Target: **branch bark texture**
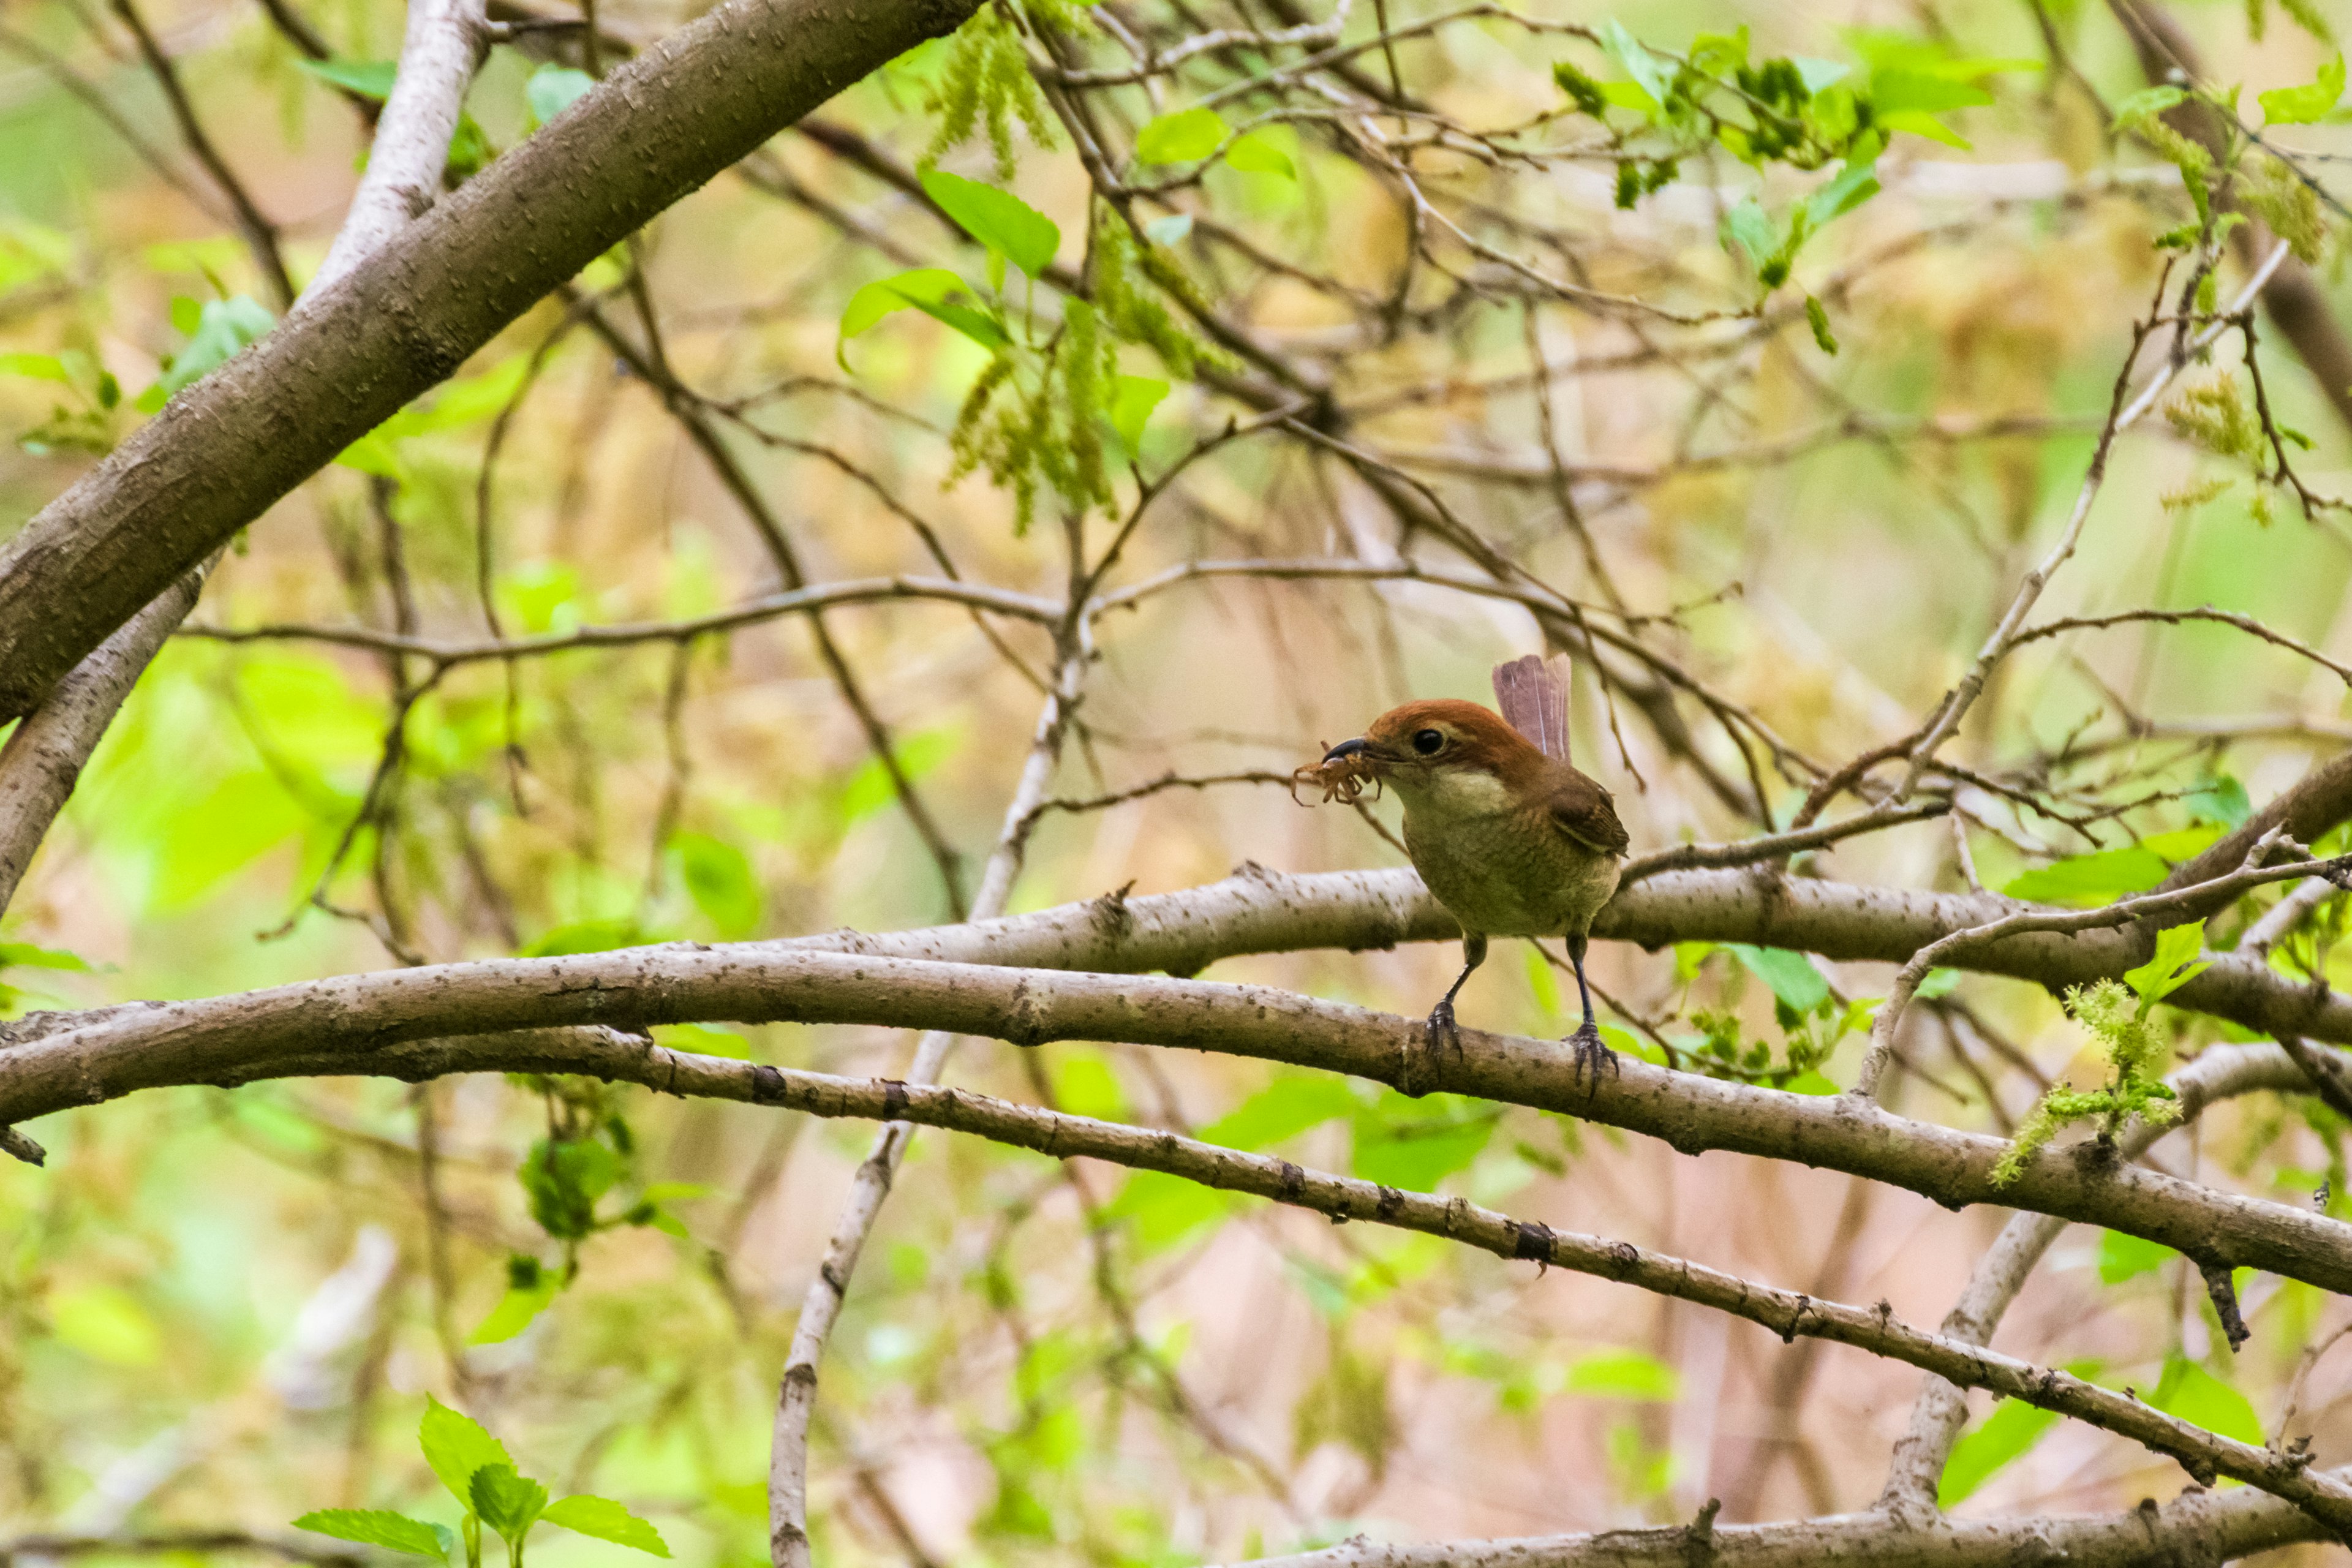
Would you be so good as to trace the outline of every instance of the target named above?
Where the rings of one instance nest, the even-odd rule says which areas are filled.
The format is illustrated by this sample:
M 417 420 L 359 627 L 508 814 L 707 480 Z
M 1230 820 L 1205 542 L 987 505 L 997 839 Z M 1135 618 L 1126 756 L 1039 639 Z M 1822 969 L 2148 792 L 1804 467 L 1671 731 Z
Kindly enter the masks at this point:
M 1948 1207 L 1991 1202 L 2105 1226 L 2168 1245 L 2204 1264 L 2256 1268 L 2352 1293 L 2352 1227 L 2295 1207 L 2241 1196 L 2118 1162 L 2095 1144 L 2042 1150 L 2006 1187 L 1990 1180 L 2008 1143 L 1895 1115 L 1854 1096 L 1808 1098 L 1628 1062 L 1599 1082 L 1578 1075 L 1559 1042 L 1464 1031 L 1459 1050 L 1431 1066 L 1420 1022 L 1270 988 L 877 958 L 754 944 L 707 948 L 686 944 L 593 954 L 420 967 L 297 984 L 205 1001 L 133 1005 L 51 1035 L 20 1024 L 0 1082 L 0 1125 L 165 1084 L 234 1084 L 280 1073 L 284 1058 L 341 1061 L 341 1072 L 382 1072 L 387 1047 L 430 1037 L 578 1024 L 625 1028 L 710 1019 L 860 1024 L 942 1030 L 1034 1045 L 1070 1037 L 1187 1047 L 1286 1062 L 1392 1084 L 1408 1076 L 1423 1086 L 1568 1113 L 1660 1138 L 1687 1154 L 1717 1149 L 1803 1162 L 1908 1188 Z

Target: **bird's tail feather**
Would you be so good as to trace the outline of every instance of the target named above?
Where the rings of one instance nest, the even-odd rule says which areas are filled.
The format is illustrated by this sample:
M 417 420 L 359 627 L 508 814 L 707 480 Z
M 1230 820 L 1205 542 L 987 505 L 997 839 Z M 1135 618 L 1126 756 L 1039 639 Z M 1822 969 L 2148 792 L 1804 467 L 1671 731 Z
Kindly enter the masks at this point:
M 1569 762 L 1568 695 L 1570 664 L 1567 655 L 1558 653 L 1548 659 L 1532 654 L 1495 667 L 1491 679 L 1501 712 L 1506 721 L 1546 754 L 1561 762 Z

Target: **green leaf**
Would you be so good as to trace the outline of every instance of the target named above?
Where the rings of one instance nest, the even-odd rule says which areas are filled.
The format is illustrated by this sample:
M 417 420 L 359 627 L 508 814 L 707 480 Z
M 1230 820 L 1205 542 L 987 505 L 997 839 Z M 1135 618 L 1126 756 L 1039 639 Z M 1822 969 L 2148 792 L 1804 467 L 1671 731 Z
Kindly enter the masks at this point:
M 1817 230 L 1864 203 L 1882 189 L 1875 174 L 1874 162 L 1848 162 L 1836 177 L 1811 194 L 1805 204 L 1810 230 Z
M 679 833 L 672 838 L 672 851 L 677 858 L 681 878 L 693 902 L 723 939 L 733 941 L 748 936 L 760 925 L 764 910 L 762 891 L 748 858 L 740 848 L 710 836 L 698 833 Z
M 619 1156 L 604 1142 L 591 1137 L 537 1140 L 517 1174 L 528 1195 L 533 1217 L 550 1236 L 565 1240 L 581 1240 L 596 1228 L 595 1203 L 616 1184 L 621 1173 Z
M 964 279 L 951 270 L 933 268 L 914 269 L 866 284 L 853 295 L 840 320 L 839 335 L 844 340 L 860 335 L 897 310 L 915 307 L 923 302 L 941 303 L 954 294 L 970 292 Z
M 751 1054 L 748 1040 L 741 1034 L 698 1025 L 656 1026 L 655 1037 L 661 1044 L 673 1049 L 737 1060 L 749 1060 Z
M 2113 123 L 2116 131 L 2128 130 L 2184 101 L 2189 96 L 2183 89 L 2168 84 L 2142 89 L 2128 95 L 2116 105 Z
M 1160 379 L 1122 374 L 1117 377 L 1108 414 L 1109 421 L 1130 454 L 1139 454 L 1143 432 L 1153 412 L 1171 390 L 1171 383 Z
M 526 82 L 525 94 L 533 124 L 541 126 L 550 123 L 595 86 L 595 79 L 583 70 L 551 63 L 541 65 Z
M 70 384 L 70 376 L 63 362 L 57 356 L 21 352 L 0 353 L 0 374 Z
M 2267 125 L 2313 123 L 2326 116 L 2343 97 L 2347 79 L 2346 57 L 2340 52 L 2321 66 L 2314 82 L 2304 87 L 2273 89 L 2257 95 Z
M 2098 1255 L 2098 1272 L 2103 1284 L 2116 1284 L 2156 1269 L 2178 1255 L 2173 1249 L 2155 1241 L 2110 1230 L 2103 1232 Z
M 1145 234 L 1156 245 L 1171 247 L 1182 242 L 1191 233 L 1194 226 L 1193 215 L 1188 213 L 1174 213 L 1154 219 L 1143 226 Z
M 520 951 L 520 956 L 532 957 L 559 956 L 611 951 L 642 944 L 647 940 L 645 931 L 633 919 L 578 921 L 556 926 Z
M 17 942 L 0 942 L 0 968 L 26 967 L 88 973 L 91 968 L 88 962 L 70 952 L 43 948 L 33 944 Z
M 1144 162 L 1164 165 L 1208 158 L 1223 143 L 1229 130 L 1224 121 L 1213 108 L 1196 107 L 1158 116 L 1144 126 L 1136 136 L 1136 155 Z
M 1679 1397 L 1679 1374 L 1675 1367 L 1637 1350 L 1591 1351 L 1569 1363 L 1561 1387 L 1566 1394 L 1669 1404 Z
M 460 1501 L 472 1507 L 471 1487 L 474 1476 L 487 1467 L 504 1467 L 512 1474 L 513 1461 L 500 1443 L 476 1422 L 428 1395 L 428 1408 L 420 1425 L 420 1447 L 427 1463 L 446 1488 Z
M 1054 261 L 1061 238 L 1057 225 L 1009 192 L 936 169 L 920 175 L 923 190 L 971 237 L 1004 258 L 1034 279 Z
M 152 1367 L 163 1362 L 166 1338 L 138 1298 L 118 1285 L 96 1283 L 57 1291 L 48 1300 L 48 1315 L 56 1340 L 91 1359 L 110 1365 L 127 1368 Z
M 1133 1243 L 1139 1254 L 1148 1256 L 1176 1245 L 1228 1214 L 1232 1201 L 1225 1194 L 1181 1177 L 1154 1171 L 1137 1171 L 1129 1178 L 1114 1199 L 1098 1212 L 1103 1225 L 1127 1224 L 1132 1226 Z
M 1344 1079 L 1319 1074 L 1280 1077 L 1222 1118 L 1199 1130 L 1196 1136 L 1204 1142 L 1252 1152 L 1284 1143 L 1311 1127 L 1356 1113 L 1363 1104 Z
M 578 1532 L 664 1558 L 673 1555 L 654 1526 L 634 1515 L 620 1502 L 595 1496 L 576 1493 L 545 1508 L 539 1517 L 545 1521 Z
M 1789 60 L 1797 71 L 1808 92 L 1816 94 L 1851 76 L 1853 68 L 1846 63 L 1801 56 L 1790 56 Z
M 521 1332 L 549 1305 L 561 1288 L 559 1276 L 542 1267 L 538 1259 L 526 1254 L 510 1255 L 507 1262 L 508 1288 L 502 1298 L 467 1342 L 478 1344 L 502 1342 Z
M 2177 1354 L 2167 1359 L 2162 1378 L 2148 1402 L 2152 1406 L 2211 1432 L 2259 1447 L 2265 1441 L 2262 1422 L 2245 1396 L 2200 1366 Z
M 2148 1005 L 2155 1005 L 2210 966 L 2210 962 L 2195 962 L 2203 948 L 2204 923 L 2202 920 L 2189 924 L 2166 929 L 2157 933 L 2155 956 L 2147 963 L 2126 973 L 2125 983 Z
M 475 1471 L 469 1484 L 469 1502 L 485 1525 L 511 1542 L 521 1535 L 538 1520 L 548 1505 L 548 1490 L 538 1481 L 520 1475 L 510 1464 L 488 1465 Z
M 197 332 L 172 362 L 169 369 L 155 384 L 166 399 L 224 364 L 247 346 L 267 335 L 277 322 L 269 311 L 249 297 L 238 296 L 207 302 L 202 307 Z
M 1896 67 L 1874 73 L 1869 97 L 1882 121 L 1889 114 L 1933 114 L 1963 108 L 1990 105 L 1997 100 L 1990 91 L 1945 69 L 1923 70 Z
M 1963 1435 L 1954 1446 L 1938 1484 L 1937 1507 L 1948 1510 L 1976 1491 L 1997 1472 L 2030 1451 L 2062 1419 L 2058 1413 L 2006 1397 L 1997 1403 L 1988 1419 Z
M 2217 824 L 2227 830 L 2242 826 L 2252 815 L 2251 801 L 2243 784 L 2234 776 L 2221 773 L 2200 786 L 2187 797 L 2185 804 L 2200 820 Z
M 1617 20 L 1612 17 L 1601 26 L 1601 40 L 1605 53 L 1642 90 L 1649 100 L 1647 108 L 1663 109 L 1670 98 L 1674 71 L 1671 65 L 1650 52 Z
M 1731 207 L 1723 216 L 1721 229 L 1723 241 L 1727 248 L 1735 247 L 1745 255 L 1752 267 L 1759 268 L 1779 251 L 1780 244 L 1778 231 L 1765 211 L 1752 195 Z
M 444 1527 L 416 1521 L 389 1510 L 337 1509 L 311 1511 L 291 1521 L 293 1527 L 362 1544 L 374 1545 L 445 1562 L 455 1537 Z
M 2139 845 L 2074 857 L 2022 873 L 2000 889 L 2007 896 L 2039 902 L 2064 904 L 2103 904 L 2156 887 L 2177 863 L 2192 858 L 2221 837 L 2220 827 L 2208 826 L 2149 837 Z
M 1468 1166 L 1490 1142 L 1498 1121 L 1483 1102 L 1456 1095 L 1432 1095 L 1416 1100 L 1385 1089 L 1371 1107 L 1360 1109 L 1352 1119 L 1353 1142 L 1352 1173 L 1360 1179 L 1412 1191 L 1431 1192 L 1444 1177 Z
M 1826 309 L 1818 298 L 1809 293 L 1805 296 L 1805 309 L 1809 324 L 1819 348 L 1826 354 L 1834 355 L 1839 352 L 1839 343 L 1832 331 Z
M 381 102 L 387 100 L 396 76 L 397 61 L 389 60 L 366 61 L 348 59 L 312 60 L 303 58 L 295 61 L 297 67 L 320 81 Z
M 1743 943 L 1725 943 L 1726 947 L 1753 973 L 1771 989 L 1777 998 L 1797 1013 L 1809 1013 L 1830 996 L 1828 983 L 1806 954 L 1788 950 L 1759 947 Z
M 1294 162 L 1265 130 L 1252 132 L 1236 140 L 1227 152 L 1225 161 L 1228 167 L 1239 172 L 1274 174 L 1296 180 L 1297 171 Z

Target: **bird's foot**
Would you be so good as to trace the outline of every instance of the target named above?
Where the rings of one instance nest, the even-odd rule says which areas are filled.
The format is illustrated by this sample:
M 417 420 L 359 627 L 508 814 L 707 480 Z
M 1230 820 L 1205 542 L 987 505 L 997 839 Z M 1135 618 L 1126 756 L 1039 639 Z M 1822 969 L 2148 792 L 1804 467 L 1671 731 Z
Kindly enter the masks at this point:
M 1459 1058 L 1461 1051 L 1460 1035 L 1451 1000 L 1441 1000 L 1428 1016 L 1420 1051 L 1414 1054 L 1408 1047 L 1398 1085 L 1399 1090 L 1414 1099 L 1427 1092 L 1438 1068 L 1447 1054 Z
M 1603 1043 L 1596 1026 L 1589 1020 L 1563 1042 L 1572 1047 L 1571 1084 L 1590 1073 L 1591 1079 L 1588 1095 L 1596 1091 L 1603 1070 L 1613 1076 L 1621 1076 L 1621 1069 L 1617 1055 Z

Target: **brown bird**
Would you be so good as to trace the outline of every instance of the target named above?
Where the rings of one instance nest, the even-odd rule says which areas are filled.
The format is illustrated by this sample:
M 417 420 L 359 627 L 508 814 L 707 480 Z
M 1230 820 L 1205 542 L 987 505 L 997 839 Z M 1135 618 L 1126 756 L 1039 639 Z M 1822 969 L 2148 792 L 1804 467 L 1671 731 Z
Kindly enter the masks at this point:
M 1403 805 L 1403 839 L 1423 883 L 1462 928 L 1465 967 L 1428 1017 L 1427 1046 L 1433 1058 L 1442 1044 L 1459 1047 L 1453 1001 L 1486 956 L 1489 937 L 1565 936 L 1579 985 L 1583 1023 L 1568 1042 L 1575 1047 L 1575 1074 L 1615 1068 L 1615 1058 L 1600 1039 L 1583 966 L 1591 922 L 1615 891 L 1629 838 L 1613 808 L 1611 793 L 1569 763 L 1566 659 L 1528 657 L 1496 667 L 1492 675 L 1503 718 L 1472 702 L 1444 699 L 1411 701 L 1379 716 L 1362 735 L 1328 749 L 1324 763 L 1342 763 L 1394 788 Z

